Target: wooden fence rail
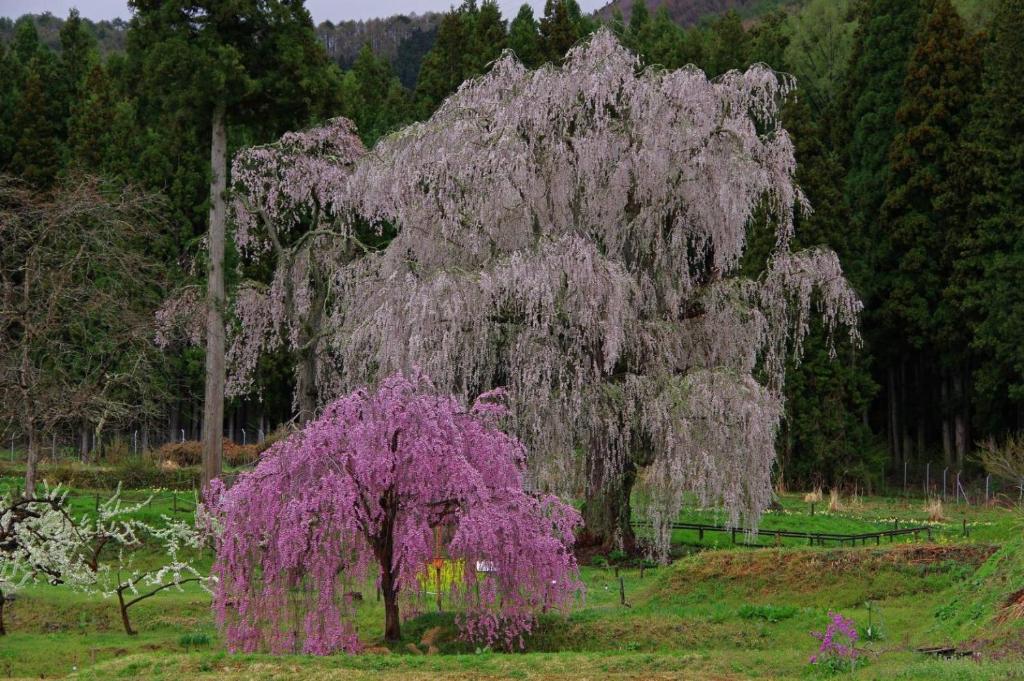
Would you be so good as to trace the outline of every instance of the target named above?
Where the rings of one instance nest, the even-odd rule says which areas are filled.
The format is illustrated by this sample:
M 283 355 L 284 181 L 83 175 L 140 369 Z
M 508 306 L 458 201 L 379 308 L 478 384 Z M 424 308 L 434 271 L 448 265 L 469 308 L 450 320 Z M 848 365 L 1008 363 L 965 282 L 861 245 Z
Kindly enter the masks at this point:
M 927 526 L 917 526 L 853 534 L 796 531 L 777 529 L 763 529 L 756 534 L 757 540 L 751 543 L 749 535 L 738 529 L 698 523 L 675 522 L 670 525 L 672 530 L 692 530 L 698 532 L 699 539 L 703 540 L 705 532 L 717 532 L 731 534 L 732 543 L 737 543 L 737 533 L 743 534 L 745 540 L 741 545 L 750 546 L 771 546 L 761 542 L 760 537 L 769 537 L 777 546 L 782 538 L 795 538 L 808 540 L 809 545 L 825 546 L 827 542 L 833 542 L 839 545 L 849 542 L 851 546 L 856 546 L 858 541 L 864 546 L 873 538 L 879 546 L 883 537 L 888 537 L 890 542 L 894 541 L 895 537 L 912 535 L 915 541 L 919 539 L 921 534 L 926 534 L 928 540 L 932 541 L 932 528 Z M 650 527 L 650 521 L 636 521 L 632 524 L 637 527 Z

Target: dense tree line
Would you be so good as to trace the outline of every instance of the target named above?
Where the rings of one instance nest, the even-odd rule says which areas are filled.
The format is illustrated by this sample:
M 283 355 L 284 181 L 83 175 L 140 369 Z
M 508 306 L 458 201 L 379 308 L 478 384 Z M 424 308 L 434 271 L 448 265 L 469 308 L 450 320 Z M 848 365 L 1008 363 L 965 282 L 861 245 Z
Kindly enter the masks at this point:
M 684 28 L 665 10 L 634 2 L 627 16 L 613 10 L 600 19 L 583 14 L 575 0 L 549 0 L 538 14 L 525 4 L 514 17 L 503 17 L 494 0 L 467 0 L 441 17 L 414 80 L 369 44 L 345 49 L 356 58 L 344 70 L 329 60 L 305 11 L 281 18 L 266 54 L 250 53 L 226 31 L 199 47 L 181 39 L 163 3 L 138 1 L 125 35 L 125 50 L 101 54 L 92 30 L 74 12 L 60 28 L 58 47 L 47 46 L 30 17 L 15 21 L 1 47 L 0 112 L 0 170 L 45 193 L 76 173 L 99 174 L 167 196 L 167 215 L 148 247 L 164 264 L 187 264 L 178 279 L 203 281 L 209 200 L 213 94 L 228 88 L 227 152 L 275 139 L 283 132 L 342 114 L 354 121 L 367 147 L 405 123 L 426 119 L 465 79 L 484 73 L 505 48 L 530 67 L 561 60 L 566 51 L 604 22 L 649 65 L 673 69 L 692 63 L 713 76 L 761 62 L 795 76 L 799 87 L 784 108 L 784 124 L 795 140 L 799 181 L 815 211 L 797 216 L 797 246 L 826 245 L 839 253 L 851 281 L 865 303 L 863 348 L 840 342 L 834 362 L 821 329 L 812 327 L 802 364 L 791 366 L 784 428 L 779 441 L 781 472 L 786 482 L 877 481 L 886 473 L 932 460 L 967 468 L 975 441 L 1024 428 L 1024 98 L 1016 85 L 1024 75 L 1019 44 L 1024 33 L 1024 0 L 808 0 L 748 22 L 732 11 Z M 197 432 L 202 353 L 183 348 L 167 357 L 164 429 Z M 291 416 L 290 355 L 263 358 L 253 396 L 228 406 L 234 432 L 261 414 L 278 422 Z M 753 220 L 747 267 L 764 268 L 770 228 Z M 237 259 L 229 245 L 225 270 L 231 284 Z M 246 278 L 268 277 L 270 272 L 245 272 Z M 175 2 L 177 10 L 204 3 Z

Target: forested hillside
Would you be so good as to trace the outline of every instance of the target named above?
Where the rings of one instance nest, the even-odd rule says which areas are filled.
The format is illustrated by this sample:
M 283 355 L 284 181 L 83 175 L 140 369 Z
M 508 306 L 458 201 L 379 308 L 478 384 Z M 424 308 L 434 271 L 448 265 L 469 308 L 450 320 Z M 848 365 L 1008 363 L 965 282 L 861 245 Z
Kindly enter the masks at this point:
M 664 7 L 672 21 L 685 27 L 693 26 L 703 19 L 711 19 L 716 15 L 732 10 L 745 17 L 750 17 L 765 13 L 781 6 L 798 4 L 798 0 L 644 0 L 648 11 L 652 13 Z M 639 0 L 613 0 L 597 10 L 594 14 L 602 20 L 610 21 L 618 14 L 625 17 L 631 16 L 634 7 Z
M 797 212 L 796 244 L 834 248 L 865 306 L 860 347 L 842 339 L 834 349 L 819 322 L 811 321 L 802 362 L 789 367 L 785 424 L 778 440 L 781 476 L 787 481 L 877 484 L 886 476 L 917 475 L 929 461 L 952 470 L 981 471 L 970 457 L 976 443 L 1024 429 L 1024 97 L 1019 85 L 1023 78 L 1024 0 L 808 0 L 798 3 L 679 1 L 655 9 L 623 0 L 586 16 L 574 0 L 550 0 L 541 14 L 524 5 L 515 16 L 503 16 L 494 2 L 467 0 L 447 13 L 315 26 L 303 9 L 273 47 L 293 59 L 272 73 L 255 68 L 266 55 L 255 54 L 228 118 L 228 154 L 341 114 L 353 120 L 366 147 L 407 123 L 424 120 L 465 80 L 481 74 L 508 47 L 530 68 L 562 59 L 567 50 L 605 23 L 647 63 L 674 69 L 693 63 L 713 77 L 760 62 L 795 77 L 796 88 L 785 104 L 782 121 L 795 143 L 798 179 L 812 209 Z M 233 79 L 177 42 L 161 13 L 146 5 L 126 24 L 36 16 L 0 24 L 0 94 L 0 170 L 49 197 L 66 189 L 68 178 L 85 173 L 136 186 L 161 197 L 165 211 L 146 250 L 174 272 L 171 283 L 137 283 L 167 291 L 183 284 L 204 285 L 204 235 L 207 230 L 213 85 L 207 75 Z M 198 435 L 202 416 L 201 349 L 173 343 L 142 410 L 85 422 L 57 418 L 50 427 L 67 432 L 105 433 L 142 429 L 154 440 Z M 228 403 L 225 431 L 237 440 L 291 418 L 296 355 L 281 349 L 262 357 L 253 391 Z M 774 226 L 753 221 L 744 267 L 751 276 L 764 271 Z M 226 258 L 227 290 L 242 277 L 271 281 L 272 270 L 245 260 L 229 246 Z M 12 413 L 0 413 L 0 422 L 18 421 Z

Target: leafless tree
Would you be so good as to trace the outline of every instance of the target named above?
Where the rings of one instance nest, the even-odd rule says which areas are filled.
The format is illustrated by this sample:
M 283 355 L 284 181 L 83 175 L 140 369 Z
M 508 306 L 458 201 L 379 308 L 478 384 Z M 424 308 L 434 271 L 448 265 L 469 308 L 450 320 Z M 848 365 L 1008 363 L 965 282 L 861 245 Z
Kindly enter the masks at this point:
M 159 382 L 153 380 L 153 364 L 159 355 L 153 343 L 154 310 L 159 299 L 163 271 L 152 253 L 163 204 L 157 197 L 110 182 L 85 176 L 70 178 L 48 193 L 34 193 L 12 178 L 0 178 L 0 338 L 0 420 L 15 424 L 29 443 L 25 485 L 27 495 L 33 493 L 43 434 L 82 420 L 97 424 L 96 430 L 136 418 L 152 404 Z

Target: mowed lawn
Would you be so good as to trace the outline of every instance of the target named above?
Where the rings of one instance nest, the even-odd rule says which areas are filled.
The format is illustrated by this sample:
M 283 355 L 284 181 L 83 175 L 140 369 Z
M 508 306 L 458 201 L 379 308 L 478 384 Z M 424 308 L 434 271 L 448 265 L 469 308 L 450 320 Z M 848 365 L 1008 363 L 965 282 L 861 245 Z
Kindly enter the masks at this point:
M 401 645 L 381 646 L 383 611 L 370 584 L 359 607 L 359 630 L 369 652 L 356 656 L 240 655 L 227 653 L 213 623 L 208 594 L 190 584 L 181 592 L 167 591 L 132 608 L 132 622 L 140 634 L 131 638 L 122 632 L 115 601 L 43 585 L 24 590 L 7 608 L 8 636 L 0 640 L 0 675 L 10 678 L 269 679 L 610 679 L 760 679 L 825 678 L 831 675 L 807 661 L 818 645 L 810 632 L 825 628 L 829 611 L 839 611 L 863 629 L 870 619 L 880 638 L 862 642 L 863 658 L 851 679 L 985 679 L 1024 678 L 1024 665 L 1013 645 L 1000 647 L 1000 638 L 1022 633 L 1001 612 L 1006 597 L 1024 586 L 996 548 L 1020 538 L 1019 514 L 1010 508 L 947 507 L 946 521 L 932 524 L 934 542 L 885 542 L 881 547 L 810 547 L 801 542 L 760 549 L 731 545 L 731 534 L 707 534 L 699 546 L 695 532 L 676 532 L 678 559 L 669 566 L 641 570 L 635 565 L 616 566 L 598 558 L 582 568 L 587 595 L 569 616 L 545 615 L 521 652 L 481 650 L 457 639 L 452 614 L 432 612 L 432 601 L 421 604 L 425 614 L 404 623 Z M 782 511 L 767 514 L 761 527 L 817 532 L 863 532 L 927 522 L 922 500 L 861 498 L 830 514 L 819 502 L 813 516 L 800 495 L 784 495 Z M 174 496 L 160 491 L 142 512 L 151 522 L 173 513 Z M 915 651 L 926 646 L 957 646 L 977 654 L 945 659 Z M 688 522 L 721 522 L 720 514 L 690 510 L 679 519 Z M 964 642 L 985 639 L 991 619 L 1003 616 L 1003 633 L 970 648 Z M 76 512 L 95 507 L 95 492 L 81 491 L 72 497 Z M 993 595 L 979 605 L 973 594 L 986 589 Z M 125 495 L 140 500 L 149 494 L 133 490 Z M 621 604 L 620 576 L 627 605 Z M 425 655 L 431 643 L 438 652 Z

